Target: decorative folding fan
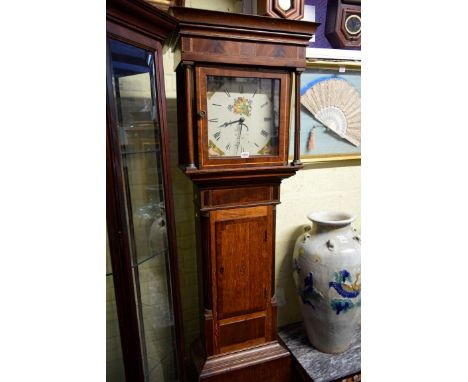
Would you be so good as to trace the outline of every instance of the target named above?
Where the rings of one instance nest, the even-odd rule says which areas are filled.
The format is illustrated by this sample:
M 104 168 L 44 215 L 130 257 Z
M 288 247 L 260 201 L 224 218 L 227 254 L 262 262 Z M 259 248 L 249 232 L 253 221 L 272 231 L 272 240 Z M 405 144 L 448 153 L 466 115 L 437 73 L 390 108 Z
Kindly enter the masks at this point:
M 304 86 L 301 90 L 301 104 L 307 108 L 319 122 L 331 130 L 354 145 L 359 147 L 361 139 L 361 105 L 359 92 L 348 82 L 342 78 L 334 76 L 324 76 L 313 81 Z

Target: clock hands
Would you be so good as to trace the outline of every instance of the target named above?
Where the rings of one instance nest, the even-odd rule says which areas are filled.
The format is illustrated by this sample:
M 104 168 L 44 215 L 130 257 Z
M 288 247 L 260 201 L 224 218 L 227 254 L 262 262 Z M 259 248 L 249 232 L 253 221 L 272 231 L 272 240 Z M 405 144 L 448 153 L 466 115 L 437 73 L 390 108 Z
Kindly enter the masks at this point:
M 226 127 L 233 124 L 238 123 L 241 125 L 245 126 L 247 129 L 248 131 L 248 126 L 244 124 L 245 119 L 241 117 L 240 119 L 233 121 L 226 122 L 219 126 L 218 126 L 219 128 L 224 127 Z
M 235 121 L 239 123 L 240 131 L 240 132 L 242 131 L 242 127 L 245 126 L 247 129 L 248 131 L 248 126 L 244 123 L 245 119 L 242 117 L 237 121 Z
M 219 126 L 217 127 L 226 127 L 233 124 L 238 123 L 244 124 L 242 123 L 246 120 L 245 119 L 241 117 L 239 120 L 232 121 L 226 122 Z
M 244 126 L 245 126 L 247 130 L 249 130 L 248 126 L 245 124 L 244 123 L 245 119 L 243 118 L 241 118 L 239 119 L 241 130 L 243 125 Z
M 240 144 L 242 130 L 242 127 L 245 126 L 248 131 L 248 126 L 245 124 L 244 123 L 245 119 L 241 117 L 237 122 L 239 122 L 239 127 L 238 134 L 236 138 L 236 142 L 235 147 L 236 151 L 235 151 L 237 154 Z
M 226 127 L 235 123 L 239 123 L 239 126 L 245 126 L 247 129 L 248 131 L 249 127 L 244 123 L 245 119 L 245 118 L 240 117 L 237 121 L 231 121 L 222 123 L 224 124 L 217 126 L 220 127 Z
M 248 126 L 244 123 L 246 119 L 242 117 L 238 119 L 238 120 L 226 122 L 225 122 L 217 127 L 221 128 L 229 126 L 237 123 L 238 125 L 236 137 L 236 141 L 234 145 L 235 151 L 235 153 L 237 153 L 239 149 L 241 139 L 242 129 L 244 126 L 247 130 L 249 130 Z M 220 132 L 217 133 L 218 137 L 215 136 L 216 139 L 218 139 Z

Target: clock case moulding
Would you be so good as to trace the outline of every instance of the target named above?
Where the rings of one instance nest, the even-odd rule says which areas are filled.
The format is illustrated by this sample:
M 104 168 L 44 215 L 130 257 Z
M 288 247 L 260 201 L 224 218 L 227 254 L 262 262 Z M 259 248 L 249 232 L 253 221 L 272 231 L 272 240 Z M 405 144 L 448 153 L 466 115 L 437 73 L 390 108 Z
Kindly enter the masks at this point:
M 287 381 L 290 377 L 291 360 L 289 352 L 277 341 L 277 308 L 274 296 L 275 207 L 279 202 L 280 182 L 303 167 L 299 159 L 300 105 L 300 76 L 306 66 L 306 47 L 317 27 L 317 23 L 176 7 L 169 11 L 179 21 L 178 32 L 173 41 L 177 87 L 179 167 L 194 183 L 194 200 L 196 220 L 200 313 L 200 339 L 192 348 L 192 357 L 198 380 L 209 381 L 231 381 L 244 380 Z M 279 144 L 277 155 L 221 158 L 216 162 L 208 160 L 207 147 L 203 143 L 207 127 L 205 110 L 200 109 L 207 92 L 200 75 L 207 75 L 206 68 L 217 68 L 227 75 L 243 70 L 253 76 L 257 73 L 279 73 L 285 85 L 280 95 Z M 294 140 L 294 160 L 288 163 L 289 138 Z M 289 136 L 291 116 L 295 123 L 295 131 Z M 292 110 L 293 96 L 296 107 Z

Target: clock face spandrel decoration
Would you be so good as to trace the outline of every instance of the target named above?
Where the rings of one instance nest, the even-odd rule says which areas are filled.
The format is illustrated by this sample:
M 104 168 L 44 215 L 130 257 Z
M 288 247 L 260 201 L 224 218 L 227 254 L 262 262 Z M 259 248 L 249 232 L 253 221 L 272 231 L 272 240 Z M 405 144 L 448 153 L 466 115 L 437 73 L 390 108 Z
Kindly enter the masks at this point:
M 223 157 L 235 157 L 248 158 L 254 156 L 261 156 L 278 155 L 279 113 L 279 80 L 270 78 L 242 77 L 216 76 L 208 75 L 207 80 L 207 122 L 208 126 L 207 133 L 208 154 L 210 158 Z

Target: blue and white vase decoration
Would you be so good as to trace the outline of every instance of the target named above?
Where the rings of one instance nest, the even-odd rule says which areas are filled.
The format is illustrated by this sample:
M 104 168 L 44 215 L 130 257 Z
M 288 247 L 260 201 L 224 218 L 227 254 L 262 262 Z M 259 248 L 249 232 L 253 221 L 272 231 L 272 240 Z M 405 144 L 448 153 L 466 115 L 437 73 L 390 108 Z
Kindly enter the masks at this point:
M 312 345 L 319 350 L 326 353 L 341 353 L 348 349 L 360 317 L 361 293 L 360 262 L 360 237 L 351 224 L 355 219 L 352 215 L 341 212 L 315 212 L 307 216 L 315 225 L 317 229 L 313 235 L 310 226 L 304 227 L 304 233 L 300 235 L 296 241 L 293 258 L 293 274 L 298 292 L 301 309 L 308 337 Z

